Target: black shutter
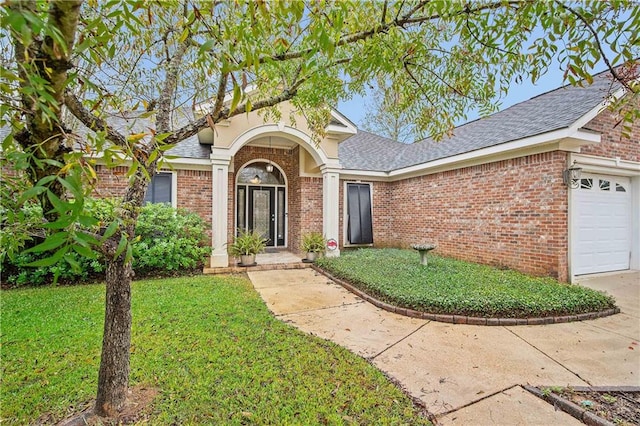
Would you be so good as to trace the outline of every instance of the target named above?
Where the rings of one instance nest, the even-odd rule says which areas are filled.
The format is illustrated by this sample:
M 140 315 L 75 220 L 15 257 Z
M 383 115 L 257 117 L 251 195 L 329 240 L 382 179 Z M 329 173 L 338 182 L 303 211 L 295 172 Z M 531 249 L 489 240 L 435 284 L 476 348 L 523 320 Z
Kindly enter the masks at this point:
M 370 186 L 366 184 L 347 184 L 347 190 L 348 238 L 350 244 L 373 244 L 372 218 L 371 197 Z

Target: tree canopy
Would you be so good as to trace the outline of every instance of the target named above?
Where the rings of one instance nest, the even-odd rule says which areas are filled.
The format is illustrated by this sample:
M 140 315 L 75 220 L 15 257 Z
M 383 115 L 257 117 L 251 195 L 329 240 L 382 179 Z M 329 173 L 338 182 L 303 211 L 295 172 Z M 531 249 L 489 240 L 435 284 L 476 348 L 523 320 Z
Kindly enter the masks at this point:
M 639 118 L 637 107 L 625 108 L 623 102 L 635 102 L 638 96 L 637 67 L 640 7 L 636 1 L 541 2 L 536 0 L 500 1 L 374 1 L 312 0 L 296 1 L 234 0 L 204 1 L 8 0 L 0 10 L 3 72 L 1 82 L 0 127 L 11 129 L 2 142 L 3 161 L 15 174 L 2 176 L 3 225 L 22 235 L 9 240 L 3 235 L 3 249 L 19 250 L 34 234 L 47 237 L 36 249 L 55 251 L 45 262 L 63 261 L 70 250 L 89 256 L 97 249 L 111 259 L 107 267 L 107 311 L 96 413 L 110 415 L 122 408 L 128 379 L 128 351 L 130 328 L 131 245 L 135 236 L 135 223 L 149 180 L 169 148 L 203 129 L 234 116 L 258 110 L 267 117 L 279 117 L 278 104 L 289 100 L 308 120 L 315 134 L 320 136 L 329 119 L 327 107 L 355 94 L 362 94 L 371 80 L 382 77 L 400 96 L 396 108 L 405 112 L 418 130 L 435 135 L 445 134 L 473 108 L 485 113 L 494 111 L 496 95 L 507 91 L 513 79 L 537 80 L 555 59 L 565 71 L 565 79 L 572 84 L 589 84 L 595 66 L 602 61 L 612 75 L 612 87 L 624 87 L 628 95 L 615 105 L 627 121 Z M 128 164 L 129 186 L 112 223 L 100 223 L 84 210 L 84 200 L 96 182 L 94 167 L 96 156 L 107 165 Z M 109 116 L 128 116 L 134 110 L 154 123 L 143 132 L 111 127 Z M 28 225 L 41 229 L 26 231 L 20 209 L 26 203 L 42 205 L 46 222 Z M 202 115 L 184 124 L 173 119 L 176 110 L 206 103 Z M 79 122 L 91 131 L 81 132 L 72 124 Z

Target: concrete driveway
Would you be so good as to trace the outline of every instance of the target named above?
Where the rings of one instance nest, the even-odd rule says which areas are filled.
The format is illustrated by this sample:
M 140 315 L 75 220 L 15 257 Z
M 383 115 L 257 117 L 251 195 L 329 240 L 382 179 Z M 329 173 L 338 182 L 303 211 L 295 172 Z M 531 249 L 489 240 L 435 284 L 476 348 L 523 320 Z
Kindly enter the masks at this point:
M 480 326 L 447 324 L 405 317 L 382 310 L 366 302 L 311 269 L 249 272 L 249 276 L 254 286 L 274 315 L 306 332 L 335 342 L 370 360 L 379 368 L 399 381 L 410 394 L 420 399 L 431 413 L 438 415 L 438 424 L 581 424 L 580 422 L 525 391 L 521 385 L 579 385 L 583 386 L 640 385 L 640 272 L 626 272 L 582 279 L 580 284 L 609 292 L 617 299 L 622 312 L 614 316 L 582 322 L 532 326 Z

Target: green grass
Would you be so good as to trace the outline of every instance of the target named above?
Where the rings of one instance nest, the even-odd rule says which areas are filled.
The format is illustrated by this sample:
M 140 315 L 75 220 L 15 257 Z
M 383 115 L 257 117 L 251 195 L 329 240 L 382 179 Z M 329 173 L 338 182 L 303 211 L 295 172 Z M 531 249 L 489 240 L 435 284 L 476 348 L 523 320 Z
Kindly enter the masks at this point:
M 347 280 L 355 286 L 377 298 L 394 305 L 431 313 L 466 315 L 480 317 L 527 318 L 577 314 L 604 310 L 615 306 L 613 298 L 596 291 L 574 285 L 560 284 L 555 279 L 531 277 L 512 270 L 506 270 L 430 255 L 428 266 L 422 266 L 419 261 L 419 255 L 416 251 L 393 249 L 363 249 L 344 253 L 339 258 L 324 258 L 318 261 L 318 265 L 337 277 Z
M 306 335 L 272 317 L 246 277 L 196 277 L 139 281 L 133 284 L 133 315 L 131 361 L 131 384 L 156 388 L 160 392 L 152 404 L 149 424 L 428 424 L 408 398 L 379 371 L 363 359 L 332 343 Z M 102 329 L 104 285 L 21 289 L 2 292 L 2 368 L 0 404 L 3 424 L 52 423 L 85 406 L 95 395 Z

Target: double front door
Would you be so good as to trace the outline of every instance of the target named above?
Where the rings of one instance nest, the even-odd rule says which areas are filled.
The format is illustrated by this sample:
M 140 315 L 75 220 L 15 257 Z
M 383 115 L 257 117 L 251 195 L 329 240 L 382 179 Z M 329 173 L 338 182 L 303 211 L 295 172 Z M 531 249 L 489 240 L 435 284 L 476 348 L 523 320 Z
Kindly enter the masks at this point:
M 267 246 L 276 247 L 285 247 L 286 214 L 285 191 L 285 187 L 269 186 L 265 186 L 239 185 L 237 191 L 237 228 L 246 229 L 257 232 L 267 239 Z

